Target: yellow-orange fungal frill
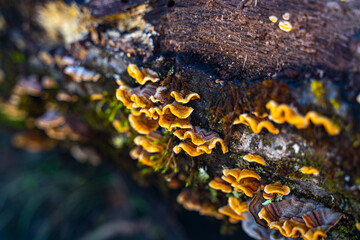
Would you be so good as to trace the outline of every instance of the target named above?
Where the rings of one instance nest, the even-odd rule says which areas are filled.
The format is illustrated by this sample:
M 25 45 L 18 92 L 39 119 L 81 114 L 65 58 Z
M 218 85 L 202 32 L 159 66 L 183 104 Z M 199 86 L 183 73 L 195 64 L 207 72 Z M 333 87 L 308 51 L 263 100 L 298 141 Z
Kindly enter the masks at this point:
M 159 125 L 164 128 L 165 128 L 170 131 L 171 131 L 175 128 L 180 128 L 185 129 L 192 128 L 192 126 L 189 118 L 184 119 L 180 119 L 176 117 L 170 113 L 166 113 L 164 114 L 159 116 Z
M 136 159 L 141 163 L 146 166 L 153 167 L 154 167 L 154 164 L 150 159 L 151 154 L 140 147 L 136 147 L 130 151 L 130 157 L 134 159 Z
M 331 135 L 336 135 L 340 133 L 340 129 L 337 128 L 331 120 L 326 117 L 322 116 L 317 113 L 313 111 L 308 112 L 305 116 L 303 116 L 289 106 L 285 104 L 278 104 L 272 100 L 266 104 L 266 108 L 270 110 L 270 118 L 275 122 L 280 124 L 286 122 L 293 125 L 299 129 L 302 129 L 308 127 L 311 121 L 314 125 L 323 125 L 327 132 Z
M 227 205 L 218 209 L 218 211 L 219 213 L 229 217 L 229 222 L 235 224 L 239 222 L 240 221 L 245 220 L 245 217 L 241 215 L 239 215 L 228 205 Z
M 139 115 L 130 114 L 128 118 L 130 125 L 139 133 L 144 134 L 148 134 L 156 130 L 159 126 L 158 122 L 147 117 L 145 114 L 142 113 Z
M 156 153 L 160 152 L 164 150 L 166 146 L 166 144 L 165 142 L 161 143 L 161 140 L 163 136 L 160 133 L 156 132 L 152 132 L 147 135 L 143 136 L 138 136 L 134 139 L 134 143 L 139 146 L 143 147 L 147 152 L 152 153 Z
M 168 111 L 175 116 L 181 119 L 184 119 L 190 116 L 190 115 L 193 111 L 193 108 L 185 106 L 179 103 L 175 102 L 174 103 L 166 105 L 163 109 L 162 112 L 164 114 Z
M 126 86 L 122 85 L 123 86 L 119 86 L 119 87 L 116 91 L 116 96 L 117 100 L 121 101 L 124 104 L 126 108 L 131 109 L 132 109 L 133 105 L 133 103 L 131 99 L 131 88 L 130 88 Z
M 233 123 L 233 125 L 242 124 L 244 124 L 250 127 L 253 132 L 258 134 L 259 133 L 261 132 L 263 128 L 267 129 L 270 133 L 277 134 L 279 133 L 279 130 L 269 121 L 261 119 L 257 117 L 254 117 L 248 114 L 241 114 Z
M 280 196 L 284 196 L 289 194 L 290 192 L 290 188 L 287 186 L 283 185 L 279 182 L 276 182 L 278 183 L 266 185 L 264 189 L 264 192 L 268 194 L 279 194 Z
M 357 223 L 356 221 L 355 226 L 358 231 L 360 231 L 360 223 L 358 222 Z
M 101 100 L 103 99 L 103 95 L 99 93 L 95 93 L 97 94 L 92 94 L 90 97 L 90 101 L 94 101 Z
M 320 175 L 319 174 L 319 172 L 316 168 L 310 167 L 303 167 L 299 170 L 304 174 L 312 174 L 316 176 Z
M 193 157 L 199 156 L 200 155 L 204 153 L 204 151 L 200 150 L 198 150 L 197 146 L 190 142 L 183 142 L 178 145 L 176 145 L 173 149 L 173 151 L 177 154 L 178 154 L 183 150 L 189 155 Z
M 164 103 L 164 99 L 163 97 L 167 92 L 168 91 L 166 87 L 162 86 L 158 87 L 157 87 L 154 95 L 149 98 L 153 103 Z
M 335 126 L 331 120 L 326 117 L 322 116 L 317 113 L 313 111 L 309 111 L 305 116 L 307 120 L 312 122 L 315 125 L 323 125 L 327 132 L 331 135 L 337 135 L 340 133 L 340 129 L 339 129 Z
M 130 64 L 128 67 L 128 72 L 131 77 L 135 78 L 138 83 L 142 85 L 149 81 L 153 82 L 157 82 L 160 80 L 157 73 L 152 70 L 145 68 L 140 70 L 135 64 Z
M 254 162 L 262 165 L 266 165 L 266 163 L 264 159 L 265 158 L 263 158 L 260 156 L 259 155 L 247 154 L 243 159 L 249 162 Z
M 259 186 L 259 182 L 260 176 L 254 172 L 250 170 L 244 169 L 245 170 L 235 169 L 227 169 L 223 170 L 223 175 L 221 178 L 225 181 L 231 184 L 231 186 L 235 188 L 233 189 L 239 192 L 243 192 L 246 196 L 251 197 L 253 197 Z
M 232 191 L 231 185 L 230 187 L 225 181 L 224 181 L 217 177 L 209 183 L 209 187 L 210 187 L 216 190 L 219 190 L 225 193 L 231 193 Z
M 281 20 L 279 23 L 279 27 L 282 31 L 289 32 L 292 30 L 292 26 L 290 22 L 285 20 Z
M 238 200 L 238 199 L 234 197 L 230 197 L 228 200 L 228 203 L 231 208 L 239 215 L 240 215 L 244 212 L 249 210 L 249 207 L 247 202 L 242 202 Z
M 175 91 L 172 91 L 170 94 L 171 97 L 175 98 L 175 101 L 185 104 L 191 101 L 192 100 L 200 99 L 200 96 L 196 93 L 192 93 L 185 94 L 182 90 L 180 93 Z
M 217 143 L 219 143 L 224 154 L 228 151 L 228 150 L 223 141 L 223 139 L 221 139 L 217 133 L 213 132 L 209 132 L 205 130 L 198 127 L 194 127 L 186 130 L 182 129 L 178 130 L 174 132 L 174 135 L 178 137 L 181 141 L 182 140 L 190 139 L 193 144 L 198 146 L 198 150 L 202 150 L 208 154 L 210 154 L 214 148 L 215 148 Z
M 220 219 L 224 216 L 223 215 L 217 212 L 215 206 L 207 202 L 203 203 L 200 202 L 198 193 L 197 192 L 189 190 L 184 190 L 178 195 L 177 199 L 177 202 L 183 206 L 186 209 L 190 211 L 196 211 L 200 213 L 200 215 L 209 216 L 216 217 L 214 218 Z

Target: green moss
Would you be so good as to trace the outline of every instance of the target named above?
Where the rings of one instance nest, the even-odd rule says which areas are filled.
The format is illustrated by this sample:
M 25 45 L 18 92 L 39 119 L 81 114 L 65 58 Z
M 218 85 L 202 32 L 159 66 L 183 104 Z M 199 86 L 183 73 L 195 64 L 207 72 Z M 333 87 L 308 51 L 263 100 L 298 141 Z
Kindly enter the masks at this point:
M 330 103 L 333 105 L 334 109 L 338 110 L 340 107 L 340 102 L 335 99 L 330 99 Z
M 311 90 L 314 94 L 317 99 L 319 100 L 323 98 L 325 94 L 325 91 L 324 87 L 323 82 L 315 80 L 314 79 L 311 83 Z

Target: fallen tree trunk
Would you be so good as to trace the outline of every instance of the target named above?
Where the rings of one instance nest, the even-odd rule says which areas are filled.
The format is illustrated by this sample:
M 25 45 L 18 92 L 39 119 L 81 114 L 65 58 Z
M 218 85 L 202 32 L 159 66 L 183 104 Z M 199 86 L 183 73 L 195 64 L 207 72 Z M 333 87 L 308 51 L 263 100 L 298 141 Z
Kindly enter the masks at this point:
M 360 4 L 356 1 L 259 1 L 149 1 L 91 1 L 84 5 L 66 5 L 60 2 L 31 5 L 31 1 L 24 1 L 23 5 L 5 5 L 3 12 L 2 40 L 9 48 L 3 49 L 2 66 L 6 83 L 15 82 L 19 74 L 25 75 L 15 86 L 10 97 L 6 93 L 12 84 L 6 87 L 1 107 L 4 113 L 14 120 L 33 122 L 30 126 L 71 148 L 74 142 L 80 146 L 91 146 L 102 155 L 107 156 L 116 161 L 119 154 L 131 148 L 130 155 L 141 162 L 146 169 L 163 174 L 154 174 L 154 178 L 167 179 L 169 187 L 186 188 L 177 199 L 187 208 L 234 223 L 243 219 L 243 228 L 254 238 L 271 238 L 276 228 L 285 237 L 311 239 L 356 239 L 358 235 L 355 225 L 359 221 L 360 101 L 359 48 Z M 7 64 L 7 57 L 17 51 L 25 59 L 20 64 L 13 56 L 11 64 Z M 31 148 L 30 139 L 23 137 L 18 145 Z M 139 171 L 127 162 L 119 162 L 130 171 Z M 13 16 L 19 16 L 21 24 L 11 23 Z M 233 206 L 242 204 L 247 206 L 240 210 Z

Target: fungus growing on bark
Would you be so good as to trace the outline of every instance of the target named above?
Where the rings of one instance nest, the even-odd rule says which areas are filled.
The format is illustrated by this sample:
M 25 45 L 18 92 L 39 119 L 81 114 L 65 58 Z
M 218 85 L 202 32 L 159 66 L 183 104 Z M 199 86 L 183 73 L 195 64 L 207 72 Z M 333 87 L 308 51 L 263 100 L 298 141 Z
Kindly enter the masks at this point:
M 164 128 L 165 128 L 170 131 L 171 131 L 175 128 L 180 128 L 185 129 L 192 128 L 192 126 L 189 118 L 184 119 L 180 119 L 176 117 L 170 113 L 166 113 L 164 114 L 159 116 L 159 125 Z
M 134 139 L 134 143 L 139 146 L 143 147 L 147 152 L 151 153 L 155 153 L 160 152 L 164 150 L 166 146 L 164 143 L 165 142 L 161 143 L 161 139 L 164 137 L 158 132 L 152 132 L 144 136 L 138 136 Z
M 150 158 L 151 154 L 144 150 L 140 147 L 136 147 L 130 151 L 130 156 L 132 159 L 136 159 L 141 163 L 146 166 L 153 167 L 155 167 L 154 163 L 150 160 Z
M 116 96 L 117 100 L 121 101 L 127 109 L 132 109 L 133 105 L 133 103 L 131 99 L 131 88 L 127 87 L 128 86 L 121 85 L 116 91 Z
M 262 165 L 265 166 L 266 164 L 265 159 L 258 155 L 248 154 L 242 158 L 248 162 L 254 162 Z
M 168 91 L 166 87 L 162 86 L 158 87 L 157 86 L 155 94 L 152 96 L 150 96 L 150 100 L 154 103 L 164 103 L 164 96 L 167 92 Z
M 293 196 L 279 202 L 271 203 L 264 206 L 258 214 L 260 218 L 266 221 L 271 229 L 277 229 L 283 236 L 295 238 L 301 235 L 306 240 L 316 240 L 325 238 L 328 231 L 338 223 L 342 216 L 341 213 L 334 212 L 318 203 L 311 200 L 299 199 Z
M 75 82 L 83 82 L 81 81 L 88 82 L 96 82 L 100 79 L 101 75 L 93 71 L 87 69 L 81 66 L 67 66 L 64 70 L 64 72 L 65 74 L 70 76 Z
M 331 135 L 336 135 L 340 133 L 340 131 L 334 124 L 331 120 L 326 117 L 322 116 L 317 113 L 313 111 L 308 112 L 304 117 L 294 109 L 285 104 L 278 104 L 272 100 L 266 104 L 266 108 L 270 110 L 270 119 L 277 123 L 283 124 L 282 123 L 286 122 L 292 125 L 295 125 L 298 129 L 302 129 L 308 127 L 311 121 L 314 125 L 323 125 L 327 132 Z
M 39 24 L 46 30 L 47 36 L 55 40 L 60 40 L 58 37 L 61 36 L 61 40 L 68 44 L 79 40 L 83 38 L 84 33 L 88 32 L 88 29 L 91 24 L 91 15 L 89 11 L 85 8 L 81 8 L 74 3 L 70 5 L 60 1 L 55 1 L 53 2 L 48 2 L 43 6 L 39 8 L 38 13 L 39 14 L 38 19 Z
M 135 64 L 129 64 L 128 68 L 128 72 L 131 77 L 135 78 L 138 83 L 142 85 L 149 81 L 153 82 L 157 82 L 161 79 L 157 76 L 159 75 L 154 71 L 150 69 L 144 68 L 140 70 Z
M 196 191 L 192 190 L 184 189 L 177 197 L 177 202 L 183 206 L 186 209 L 190 211 L 196 211 L 200 213 L 200 215 L 215 217 L 220 220 L 223 216 L 217 212 L 216 208 L 211 204 L 207 202 L 203 203 L 201 203 L 199 194 Z
M 269 199 L 270 196 L 275 196 L 275 194 L 278 194 L 280 196 L 285 196 L 289 194 L 290 192 L 290 188 L 286 186 L 281 184 L 280 182 L 275 182 L 277 183 L 266 185 L 264 188 L 264 193 L 266 193 L 264 196 L 264 198 Z
M 185 142 L 183 142 L 178 145 L 176 145 L 173 149 L 173 151 L 177 154 L 178 154 L 183 150 L 189 155 L 193 157 L 199 156 L 200 155 L 204 153 L 204 151 L 203 150 L 199 150 L 197 146 L 191 142 L 189 141 Z
M 217 177 L 216 177 L 209 183 L 209 187 L 210 187 L 216 190 L 219 190 L 225 193 L 231 193 L 232 191 L 232 189 L 230 185 L 229 185 L 224 181 Z
M 35 124 L 38 128 L 45 130 L 51 128 L 58 127 L 63 124 L 64 124 L 66 120 L 64 115 L 59 112 L 55 110 L 48 110 L 46 113 L 36 119 Z
M 12 144 L 17 147 L 20 148 L 24 149 L 29 152 L 34 153 L 36 153 L 44 151 L 48 151 L 54 148 L 57 142 L 53 140 L 41 135 L 38 133 L 33 131 L 29 132 L 21 132 L 16 134 L 12 139 Z
M 132 128 L 134 128 L 138 133 L 143 134 L 148 134 L 156 130 L 159 126 L 158 122 L 149 118 L 143 113 L 139 114 L 141 115 L 136 115 L 132 113 L 131 113 L 128 118 L 130 124 Z
M 175 116 L 181 119 L 184 119 L 190 116 L 190 115 L 193 111 L 193 108 L 185 106 L 179 103 L 175 102 L 174 103 L 166 105 L 164 107 L 162 111 L 163 116 L 166 112 L 169 112 Z
M 37 76 L 33 75 L 30 76 L 21 78 L 14 88 L 13 92 L 20 95 L 26 94 L 32 96 L 40 96 L 42 93 L 42 89 L 43 91 L 42 85 L 40 84 L 38 79 Z
M 234 120 L 233 125 L 242 124 L 244 124 L 250 127 L 253 132 L 258 134 L 259 133 L 261 132 L 263 128 L 267 129 L 270 133 L 277 134 L 279 133 L 279 130 L 276 128 L 274 126 L 271 122 L 262 119 L 254 116 L 254 117 L 248 114 L 241 114 L 238 118 Z
M 230 197 L 228 200 L 228 205 L 225 206 L 218 209 L 218 212 L 224 215 L 229 217 L 229 221 L 234 224 L 235 224 L 240 221 L 245 220 L 245 218 L 242 214 L 243 212 L 248 211 L 248 204 L 245 202 L 241 202 L 237 199 L 234 197 Z
M 174 133 L 175 137 L 176 136 L 181 140 L 191 139 L 180 145 L 188 145 L 191 149 L 195 149 L 196 154 L 204 153 L 210 154 L 214 148 L 215 148 L 217 143 L 220 143 L 223 154 L 227 152 L 227 148 L 224 143 L 222 139 L 219 137 L 217 133 L 212 132 L 208 132 L 203 129 L 201 129 L 198 127 L 193 127 L 193 128 L 185 130 L 184 129 L 176 130 Z M 186 150 L 182 147 L 180 148 L 183 148 L 185 152 Z M 195 151 L 191 151 L 192 154 Z M 179 149 L 175 150 L 178 151 Z
M 235 169 L 227 169 L 223 170 L 223 174 L 222 179 L 227 182 L 231 184 L 231 186 L 235 188 L 233 189 L 239 192 L 244 192 L 245 195 L 249 197 L 253 197 L 253 196 L 256 192 L 259 186 L 259 182 L 260 176 L 254 172 L 250 170 L 244 169 L 243 171 L 237 168 Z
M 279 23 L 279 27 L 282 31 L 289 32 L 292 30 L 292 26 L 290 22 L 285 20 L 281 20 Z
M 171 97 L 175 98 L 175 101 L 185 104 L 192 100 L 200 99 L 200 97 L 197 93 L 193 93 L 191 92 L 187 94 L 184 93 L 184 91 L 179 92 L 173 91 L 170 94 Z
M 320 175 L 319 174 L 319 172 L 316 168 L 310 167 L 303 167 L 299 170 L 304 174 L 312 174 L 316 176 Z
M 272 15 L 272 16 L 269 17 L 269 20 L 274 23 L 275 23 L 279 20 L 278 19 L 277 17 Z

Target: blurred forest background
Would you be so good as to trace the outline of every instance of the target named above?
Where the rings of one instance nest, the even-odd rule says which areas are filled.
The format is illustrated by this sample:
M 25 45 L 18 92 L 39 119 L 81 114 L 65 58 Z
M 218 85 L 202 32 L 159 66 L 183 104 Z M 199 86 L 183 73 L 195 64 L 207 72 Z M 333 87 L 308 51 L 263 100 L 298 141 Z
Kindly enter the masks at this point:
M 4 128 L 4 121 L 0 129 L 0 180 L 0 239 L 32 239 L 36 240 L 51 239 L 170 239 L 178 240 L 193 239 L 239 239 L 239 235 L 244 239 L 250 239 L 238 231 L 232 235 L 220 235 L 221 227 L 225 228 L 228 226 L 221 226 L 221 221 L 201 216 L 197 213 L 184 210 L 180 205 L 173 206 L 178 191 L 170 192 L 164 192 L 151 186 L 141 187 L 113 164 L 107 163 L 95 167 L 87 163 L 79 163 L 69 154 L 59 148 L 51 152 L 43 153 L 31 153 L 13 146 L 11 140 L 15 132 L 13 128 Z

